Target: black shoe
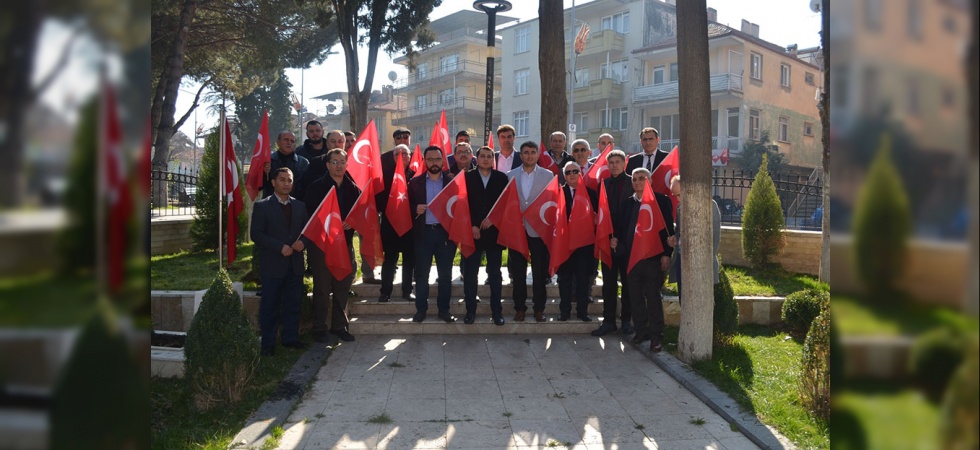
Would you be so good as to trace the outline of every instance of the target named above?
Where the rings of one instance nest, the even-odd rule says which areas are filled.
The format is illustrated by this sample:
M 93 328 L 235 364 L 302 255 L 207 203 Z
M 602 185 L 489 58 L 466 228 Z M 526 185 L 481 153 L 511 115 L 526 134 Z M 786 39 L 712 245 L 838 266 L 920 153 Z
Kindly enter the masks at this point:
M 637 333 L 633 338 L 631 341 L 634 344 L 638 345 L 650 339 L 648 335 L 640 333 Z
M 413 293 L 404 293 L 402 296 L 403 299 L 409 301 L 413 301 L 417 298 L 416 297 Z
M 286 343 L 282 343 L 283 347 L 295 349 L 304 350 L 309 348 L 309 344 L 299 341 L 295 341 L 297 342 Z
M 456 322 L 456 318 L 449 313 L 445 313 L 439 313 L 437 317 L 447 323 L 452 323 Z
M 391 296 L 383 294 L 379 296 L 378 301 L 383 303 L 385 302 L 389 302 Z
M 418 312 L 413 316 L 412 321 L 418 323 L 419 323 L 423 322 L 426 318 L 426 312 Z
M 274 348 L 263 348 L 261 352 L 261 356 L 267 357 L 271 357 L 275 355 L 275 351 Z
M 582 314 L 577 316 L 581 321 L 586 322 L 591 322 L 592 320 L 592 318 L 587 314 Z
M 624 322 L 621 329 L 621 334 L 626 335 L 630 335 L 634 333 L 634 328 L 628 322 Z
M 568 321 L 569 317 L 568 315 L 562 314 L 558 317 L 557 321 L 564 322 Z
M 656 353 L 658 353 L 662 351 L 663 347 L 662 342 L 662 338 L 656 338 L 651 340 L 650 349 L 652 351 Z
M 600 337 L 617 330 L 617 328 L 614 324 L 610 323 L 603 323 L 600 327 L 592 332 L 590 335 Z
M 355 341 L 355 337 L 346 330 L 341 330 L 337 331 L 331 331 L 331 333 L 337 336 L 341 340 L 346 342 L 350 342 Z
M 504 318 L 500 316 L 495 316 L 497 317 L 493 317 L 492 322 L 493 320 L 494 325 L 499 326 L 501 326 L 505 324 L 505 322 Z
M 475 314 L 473 314 L 467 313 L 464 317 L 464 323 L 467 324 L 473 324 L 475 321 Z
M 349 290 L 348 295 L 351 297 L 357 297 L 357 295 L 355 291 L 351 290 Z

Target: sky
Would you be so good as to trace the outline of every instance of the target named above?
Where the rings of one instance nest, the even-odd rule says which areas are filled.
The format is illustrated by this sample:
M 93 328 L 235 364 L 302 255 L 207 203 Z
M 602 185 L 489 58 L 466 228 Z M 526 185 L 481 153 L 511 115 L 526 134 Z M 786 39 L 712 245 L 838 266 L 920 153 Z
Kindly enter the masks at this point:
M 782 46 L 798 44 L 800 49 L 819 46 L 820 15 L 809 10 L 809 0 L 707 0 L 707 6 L 717 9 L 718 22 L 738 29 L 743 18 L 760 25 L 760 38 Z M 332 92 L 347 91 L 346 80 L 335 75 L 338 68 L 342 71 L 345 64 L 342 50 L 339 45 L 332 49 L 338 54 L 331 55 L 320 65 L 306 69 L 287 69 L 286 74 L 293 87 L 293 91 L 297 98 L 303 98 L 306 106 L 311 112 L 324 113 L 328 102 L 311 100 L 313 97 Z M 392 59 L 382 49 L 379 53 L 373 89 L 380 89 L 382 85 L 390 83 L 387 74 L 393 70 L 399 78 L 408 74 L 404 66 L 392 63 Z M 513 10 L 502 14 L 526 21 L 537 17 L 537 2 L 530 0 L 513 0 Z M 433 12 L 429 20 L 434 20 L 460 10 L 472 8 L 472 0 L 445 0 Z M 189 108 L 194 96 L 185 92 L 178 97 L 177 110 L 179 116 Z M 206 128 L 213 126 L 218 120 L 216 116 L 202 109 L 198 113 L 198 121 L 205 124 Z M 188 135 L 193 136 L 193 120 L 189 120 L 180 130 Z M 367 52 L 360 52 L 362 85 Z M 196 86 L 188 84 L 181 88 L 186 91 L 196 91 Z M 573 0 L 564 0 L 565 8 L 571 8 Z M 582 5 L 591 1 L 580 1 L 575 5 Z

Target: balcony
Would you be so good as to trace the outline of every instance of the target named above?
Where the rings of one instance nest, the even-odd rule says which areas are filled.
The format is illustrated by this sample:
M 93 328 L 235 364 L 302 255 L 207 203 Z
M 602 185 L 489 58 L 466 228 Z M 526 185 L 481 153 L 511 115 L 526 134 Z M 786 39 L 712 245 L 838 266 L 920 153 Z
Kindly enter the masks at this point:
M 392 118 L 393 125 L 401 125 L 410 120 L 418 120 L 425 119 L 430 115 L 433 121 L 438 121 L 438 117 L 442 110 L 445 110 L 448 116 L 454 111 L 458 114 L 476 114 L 483 118 L 485 110 L 485 99 L 481 98 L 465 97 L 458 97 L 453 100 L 445 102 L 436 102 L 423 106 L 417 106 L 394 112 Z
M 610 29 L 591 33 L 590 34 L 583 52 L 576 57 L 580 59 L 595 55 L 601 54 L 604 59 L 607 52 L 622 54 L 625 40 L 623 35 Z M 573 35 L 566 46 L 566 58 L 571 58 L 572 45 L 574 42 L 575 35 Z M 575 28 L 576 34 L 579 29 Z
M 485 83 L 487 66 L 485 62 L 481 62 L 465 60 L 460 60 L 453 64 L 430 67 L 424 73 L 418 71 L 397 79 L 393 83 L 394 93 L 404 93 L 408 91 L 432 87 L 441 84 L 453 85 L 454 79 L 456 83 L 473 82 Z M 495 77 L 495 83 L 500 83 L 499 72 Z M 495 68 L 499 67 L 495 62 Z
M 679 90 L 677 81 L 655 85 L 650 85 L 638 87 L 634 89 L 633 99 L 634 103 L 649 102 L 677 99 Z M 728 73 L 715 75 L 710 77 L 710 90 L 711 94 L 720 93 L 742 94 L 742 76 Z
M 744 142 L 743 138 L 735 137 L 716 137 L 712 137 L 712 150 L 728 149 L 733 154 L 739 153 L 742 149 Z M 669 152 L 676 146 L 680 145 L 680 139 L 661 139 L 657 149 L 665 152 Z
M 608 78 L 589 81 L 581 86 L 574 87 L 575 104 L 585 103 L 602 100 L 603 101 L 609 100 L 616 101 L 622 99 L 622 82 Z

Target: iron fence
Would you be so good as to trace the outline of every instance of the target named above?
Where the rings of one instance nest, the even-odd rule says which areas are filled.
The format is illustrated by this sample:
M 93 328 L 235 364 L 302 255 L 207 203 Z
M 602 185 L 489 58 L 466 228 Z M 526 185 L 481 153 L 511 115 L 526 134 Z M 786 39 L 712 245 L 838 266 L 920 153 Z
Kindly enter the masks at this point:
M 197 173 L 187 169 L 180 169 L 176 172 L 151 171 L 151 217 L 190 215 L 195 214 L 195 202 L 198 178 Z
M 822 177 L 815 171 L 814 174 L 807 175 L 787 173 L 770 173 L 780 200 L 786 229 L 820 230 L 822 215 Z M 755 171 L 715 168 L 713 172 L 713 197 L 722 212 L 722 223 L 728 225 L 740 225 L 745 202 L 755 177 Z

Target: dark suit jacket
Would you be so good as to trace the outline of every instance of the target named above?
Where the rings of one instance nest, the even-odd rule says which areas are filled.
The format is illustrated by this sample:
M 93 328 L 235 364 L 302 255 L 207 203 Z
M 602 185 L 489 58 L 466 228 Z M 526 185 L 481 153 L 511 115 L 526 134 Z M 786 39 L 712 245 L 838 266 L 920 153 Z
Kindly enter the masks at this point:
M 622 227 L 622 209 L 634 192 L 632 185 L 632 179 L 628 174 L 624 173 L 617 177 L 612 177 L 606 178 L 603 182 L 609 204 L 610 216 L 612 222 L 615 238 L 623 239 L 619 232 Z
M 274 189 L 269 175 L 273 174 L 278 168 L 287 167 L 291 170 L 293 175 L 294 187 L 291 194 L 302 198 L 303 192 L 302 180 L 309 166 L 309 161 L 305 158 L 294 153 L 289 156 L 283 154 L 277 150 L 272 152 L 270 160 L 270 171 L 268 175 L 264 177 L 263 192 L 263 197 L 270 197 L 274 195 Z
M 323 154 L 309 159 L 309 166 L 303 176 L 298 183 L 305 196 L 305 192 L 312 184 L 325 176 L 328 171 L 327 164 L 328 160 L 325 154 Z
M 500 152 L 495 152 L 495 161 L 497 169 L 505 174 L 511 170 L 515 169 L 522 166 L 522 161 L 520 157 L 520 154 L 517 149 L 515 149 L 513 155 L 514 156 L 512 164 L 510 168 L 504 167 L 500 167 Z
M 448 167 L 450 172 L 456 175 L 461 171 L 455 161 L 454 155 L 449 155 L 447 158 Z M 466 169 L 467 172 L 476 168 L 476 159 L 475 157 L 471 159 L 470 167 Z
M 331 176 L 323 176 L 308 188 L 305 195 L 304 200 L 308 214 L 312 216 L 331 189 L 338 186 Z M 342 219 L 346 220 L 349 213 L 355 203 L 361 192 L 356 183 L 347 171 L 344 175 L 345 180 L 339 188 L 337 194 Z M 344 230 L 348 245 L 352 247 L 354 229 Z
M 417 206 L 421 204 L 424 205 L 428 203 L 426 192 L 426 181 L 429 177 L 426 173 L 411 179 L 408 185 L 408 193 L 411 213 L 413 218 L 413 236 L 417 239 L 424 239 L 424 229 L 426 214 L 416 215 Z M 442 187 L 445 188 L 453 178 L 453 174 L 446 172 L 442 172 Z
M 395 161 L 394 153 L 390 151 L 381 155 L 381 163 L 383 175 L 384 189 L 382 192 L 376 194 L 376 202 L 378 210 L 384 221 L 388 221 L 384 215 L 395 171 Z M 411 180 L 417 174 L 406 167 L 405 172 L 406 180 Z
M 482 177 L 478 169 L 465 173 L 470 214 L 473 227 L 479 227 L 503 192 L 509 180 L 505 173 L 492 169 L 486 187 L 484 186 Z M 475 242 L 478 250 L 485 250 L 496 244 L 499 231 L 494 225 L 480 232 L 481 238 Z
M 566 212 L 566 218 L 569 218 L 573 207 L 574 195 L 569 187 L 566 183 L 562 188 L 565 200 Z M 595 211 L 598 206 L 598 195 L 597 191 L 587 188 L 587 194 L 590 200 L 592 210 Z
M 635 235 L 635 230 L 638 219 L 641 202 L 632 195 L 623 206 L 622 213 L 622 226 L 616 236 L 620 236 L 616 252 L 628 258 L 629 252 L 632 248 Z M 674 234 L 674 221 L 672 211 L 672 205 L 668 197 L 658 193 L 654 194 L 664 220 L 666 228 L 660 232 L 661 244 L 665 251 L 653 257 L 667 256 L 671 257 L 673 249 L 667 243 L 667 237 Z
M 273 195 L 254 203 L 251 222 L 251 238 L 257 246 L 260 265 L 260 277 L 285 277 L 291 272 L 295 275 L 302 275 L 304 271 L 304 258 L 302 252 L 295 252 L 289 257 L 284 257 L 281 253 L 283 245 L 291 245 L 300 237 L 300 233 L 308 221 L 308 215 L 305 203 L 290 197 L 292 212 L 291 224 L 288 226 L 277 196 Z M 310 245 L 305 240 L 303 245 Z
M 626 171 L 627 174 L 632 174 L 633 169 L 644 166 L 646 155 L 641 150 L 641 152 L 631 156 L 627 162 Z M 663 160 L 670 153 L 661 151 L 658 149 L 654 154 L 654 163 L 653 170 L 655 170 Z

